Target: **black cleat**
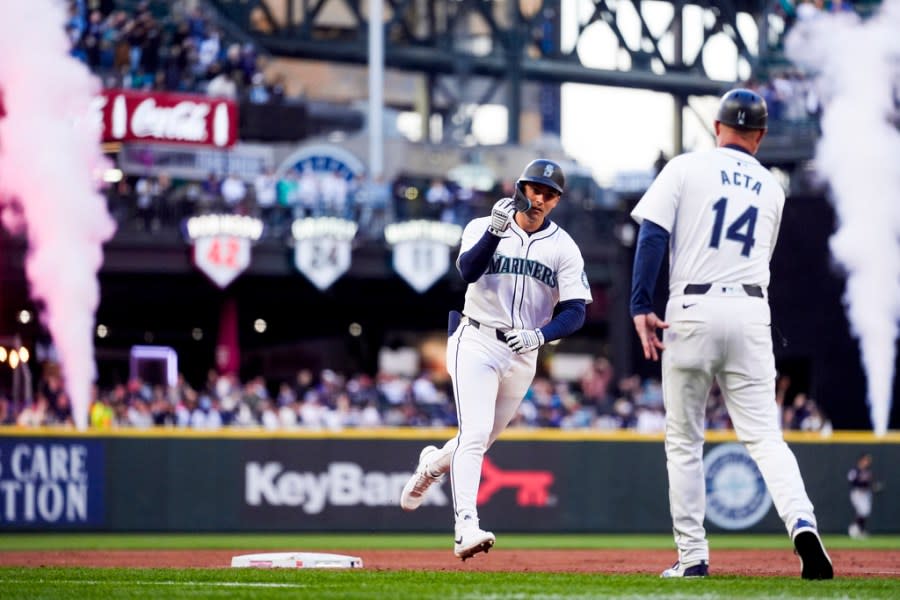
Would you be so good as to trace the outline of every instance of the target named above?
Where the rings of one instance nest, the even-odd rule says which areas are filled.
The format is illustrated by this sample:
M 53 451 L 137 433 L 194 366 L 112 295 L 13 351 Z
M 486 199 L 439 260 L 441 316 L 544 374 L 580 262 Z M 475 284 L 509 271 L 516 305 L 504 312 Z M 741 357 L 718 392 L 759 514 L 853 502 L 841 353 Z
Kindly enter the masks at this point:
M 801 578 L 809 580 L 822 580 L 833 579 L 834 575 L 832 562 L 828 555 L 815 527 L 806 520 L 800 519 L 794 527 L 792 536 L 795 552 L 799 557 L 801 562 Z

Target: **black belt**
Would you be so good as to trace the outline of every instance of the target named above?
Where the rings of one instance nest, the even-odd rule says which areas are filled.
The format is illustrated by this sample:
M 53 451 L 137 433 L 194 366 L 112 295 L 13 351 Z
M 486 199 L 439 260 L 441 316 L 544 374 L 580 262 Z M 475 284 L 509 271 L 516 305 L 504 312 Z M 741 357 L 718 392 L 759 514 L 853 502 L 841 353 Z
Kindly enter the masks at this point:
M 494 330 L 496 338 L 500 341 L 506 343 L 507 341 L 504 333 L 500 330 L 495 328 Z M 483 325 L 481 323 L 475 320 L 470 317 L 467 317 L 469 323 L 476 328 L 480 329 Z
M 684 290 L 684 295 L 702 295 L 708 293 L 714 284 L 687 284 Z M 742 284 L 742 287 L 747 295 L 752 297 L 765 298 L 761 287 L 757 285 L 747 284 Z

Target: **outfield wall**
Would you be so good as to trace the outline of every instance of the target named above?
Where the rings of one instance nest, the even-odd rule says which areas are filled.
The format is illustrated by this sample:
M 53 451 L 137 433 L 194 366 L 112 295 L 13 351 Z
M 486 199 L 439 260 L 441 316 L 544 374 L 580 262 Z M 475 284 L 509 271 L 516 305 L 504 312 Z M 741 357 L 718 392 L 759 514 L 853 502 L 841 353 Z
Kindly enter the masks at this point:
M 177 531 L 446 531 L 452 524 L 452 493 L 447 480 L 432 488 L 424 506 L 407 514 L 397 506 L 399 491 L 411 473 L 421 447 L 453 435 L 453 430 L 383 430 L 317 433 L 224 432 L 209 434 L 164 430 L 104 434 L 0 428 L 0 530 Z M 663 438 L 633 434 L 542 431 L 506 433 L 489 453 L 483 471 L 478 505 L 482 521 L 499 531 L 590 532 L 670 532 Z M 825 440 L 816 435 L 788 435 L 824 532 L 845 532 L 852 515 L 845 475 L 862 451 L 872 452 L 876 474 L 886 489 L 876 497 L 870 529 L 879 532 L 900 532 L 897 492 L 900 481 L 900 434 L 878 439 L 866 433 L 842 433 Z M 710 531 L 784 531 L 752 461 L 730 435 L 710 434 L 705 452 L 708 504 L 707 526 Z

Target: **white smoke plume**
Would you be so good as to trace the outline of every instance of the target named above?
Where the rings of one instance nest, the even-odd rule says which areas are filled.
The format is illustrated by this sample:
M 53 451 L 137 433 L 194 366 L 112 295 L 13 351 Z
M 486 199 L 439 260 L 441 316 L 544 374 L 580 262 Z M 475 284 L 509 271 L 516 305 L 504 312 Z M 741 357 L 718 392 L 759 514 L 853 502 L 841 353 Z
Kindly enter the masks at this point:
M 900 311 L 900 161 L 900 133 L 897 128 L 896 95 L 900 89 L 900 0 L 885 0 L 876 14 L 864 20 L 850 14 L 819 13 L 798 22 L 786 39 L 786 54 L 796 65 L 817 75 L 816 83 L 823 101 L 822 134 L 815 156 L 816 171 L 829 185 L 829 197 L 837 214 L 837 228 L 830 240 L 831 255 L 844 268 L 847 280 L 844 302 L 852 331 L 859 343 L 868 385 L 868 401 L 872 426 L 877 435 L 885 434 L 889 424 Z
M 26 269 L 32 297 L 44 303 L 41 319 L 52 337 L 57 350 L 76 425 L 81 430 L 87 426 L 91 389 L 96 376 L 93 346 L 94 320 L 99 298 L 97 274 L 102 262 L 102 245 L 116 230 L 98 186 L 105 163 L 100 144 L 100 125 L 91 104 L 101 85 L 84 65 L 69 55 L 70 43 L 65 30 L 68 3 L 63 0 L 32 0 L 0 2 L 0 86 L 7 115 L 0 122 L 0 198 L 20 204 L 28 246 Z M 17 225 L 4 218 L 6 227 Z

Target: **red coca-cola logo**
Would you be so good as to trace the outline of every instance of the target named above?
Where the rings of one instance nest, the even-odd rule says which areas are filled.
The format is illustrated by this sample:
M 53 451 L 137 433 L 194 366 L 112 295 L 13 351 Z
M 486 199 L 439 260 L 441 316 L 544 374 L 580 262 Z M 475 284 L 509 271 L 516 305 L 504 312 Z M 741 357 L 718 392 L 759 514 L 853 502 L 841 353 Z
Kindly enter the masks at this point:
M 143 141 L 177 143 L 222 147 L 232 146 L 237 140 L 237 105 L 232 100 L 193 95 L 109 89 L 103 91 L 103 96 L 98 99 L 98 108 L 102 111 L 103 141 Z

